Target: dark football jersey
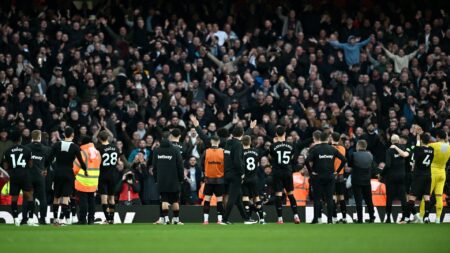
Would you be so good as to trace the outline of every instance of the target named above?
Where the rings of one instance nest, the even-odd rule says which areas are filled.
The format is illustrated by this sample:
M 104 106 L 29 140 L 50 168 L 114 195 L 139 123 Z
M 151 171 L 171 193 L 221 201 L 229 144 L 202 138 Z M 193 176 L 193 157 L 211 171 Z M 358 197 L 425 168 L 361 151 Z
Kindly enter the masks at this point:
M 251 148 L 249 149 L 244 149 L 244 153 L 245 173 L 245 178 L 251 178 L 257 175 L 257 171 L 256 168 L 258 167 L 259 163 L 259 155 L 257 151 L 255 149 Z
M 270 149 L 271 165 L 272 165 L 274 170 L 280 170 L 287 171 L 291 172 L 292 170 L 291 162 L 293 153 L 293 146 L 289 143 L 285 141 L 283 142 L 277 142 L 273 144 L 272 145 Z
M 9 149 L 5 152 L 3 161 L 7 163 L 8 165 L 9 170 L 10 170 L 14 173 L 15 170 L 26 169 L 28 169 L 28 166 L 31 159 L 32 154 L 30 149 L 22 145 L 15 145 Z
M 412 159 L 414 163 L 414 174 L 417 175 L 431 175 L 431 164 L 433 160 L 434 156 L 434 149 L 430 147 L 424 146 L 420 146 L 415 148 L 413 153 L 412 155 Z
M 108 144 L 106 145 L 102 145 L 99 147 L 99 151 L 101 155 L 102 159 L 101 165 L 100 168 L 100 177 L 112 173 L 116 168 L 117 163 L 119 158 L 118 156 L 118 152 L 117 148 L 113 145 L 112 144 Z

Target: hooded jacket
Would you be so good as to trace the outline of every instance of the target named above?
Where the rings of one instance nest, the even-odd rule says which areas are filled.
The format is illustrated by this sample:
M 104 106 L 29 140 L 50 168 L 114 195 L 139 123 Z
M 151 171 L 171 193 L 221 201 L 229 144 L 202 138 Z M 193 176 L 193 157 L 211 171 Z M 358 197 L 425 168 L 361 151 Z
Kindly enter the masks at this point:
M 180 192 L 180 184 L 184 178 L 183 163 L 181 155 L 179 149 L 171 144 L 169 141 L 165 139 L 161 141 L 161 145 L 154 151 L 152 160 L 153 170 L 156 175 L 154 176 L 157 180 L 158 188 L 159 192 Z

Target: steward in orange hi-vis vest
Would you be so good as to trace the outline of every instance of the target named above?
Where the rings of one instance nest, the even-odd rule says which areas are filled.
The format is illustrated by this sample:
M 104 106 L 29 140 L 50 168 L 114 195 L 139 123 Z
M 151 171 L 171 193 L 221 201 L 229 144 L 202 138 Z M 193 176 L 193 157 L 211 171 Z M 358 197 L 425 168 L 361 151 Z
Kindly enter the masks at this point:
M 81 167 L 77 160 L 74 161 L 73 166 L 74 175 L 76 176 L 75 185 L 75 189 L 80 192 L 96 192 L 98 184 L 98 179 L 100 170 L 101 158 L 100 153 L 95 147 L 93 143 L 88 143 L 80 147 L 83 160 L 86 164 L 89 175 L 88 177 L 83 174 L 78 172 L 80 171 Z

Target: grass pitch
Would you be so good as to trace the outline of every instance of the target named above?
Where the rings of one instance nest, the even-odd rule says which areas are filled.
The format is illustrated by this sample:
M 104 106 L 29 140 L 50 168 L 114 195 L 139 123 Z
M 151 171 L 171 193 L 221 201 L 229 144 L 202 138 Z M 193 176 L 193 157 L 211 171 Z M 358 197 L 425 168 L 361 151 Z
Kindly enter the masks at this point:
M 190 224 L 182 226 L 161 226 L 146 224 L 120 225 L 108 225 L 55 227 L 51 226 L 31 227 L 18 227 L 2 224 L 0 228 L 0 247 L 3 252 L 59 252 L 92 252 L 96 253 L 109 252 L 122 252 L 126 253 L 139 252 L 209 252 L 213 253 L 264 252 L 276 253 L 287 252 L 372 252 L 450 252 L 450 224 L 435 225 L 411 224 L 407 225 L 385 224 L 310 225 L 306 224 L 295 225 L 291 224 L 247 225 L 235 224 L 230 226 Z

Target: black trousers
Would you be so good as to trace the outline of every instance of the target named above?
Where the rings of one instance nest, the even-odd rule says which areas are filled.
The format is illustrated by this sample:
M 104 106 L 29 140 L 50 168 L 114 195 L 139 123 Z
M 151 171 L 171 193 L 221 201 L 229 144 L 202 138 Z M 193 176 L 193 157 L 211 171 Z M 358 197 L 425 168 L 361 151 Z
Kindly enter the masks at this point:
M 95 200 L 94 193 L 92 192 L 77 192 L 79 197 L 79 223 L 81 224 L 92 223 L 94 222 L 95 214 Z
M 229 221 L 229 217 L 235 204 L 239 206 L 239 201 L 241 206 L 242 204 L 241 192 L 242 184 L 242 180 L 239 176 L 234 178 L 228 179 L 226 180 L 228 185 L 228 200 L 226 205 L 224 217 L 224 221 Z
M 45 219 L 47 214 L 47 199 L 46 186 L 45 177 L 38 175 L 33 174 L 33 179 L 32 183 L 33 189 L 33 198 L 39 200 L 39 210 L 40 216 L 38 216 L 42 219 Z M 24 207 L 22 211 L 24 219 L 27 220 L 28 215 L 27 217 L 26 211 L 29 209 L 25 208 L 28 204 L 25 200 L 24 203 Z
M 328 222 L 332 222 L 333 211 L 334 205 L 333 196 L 335 184 L 335 178 L 313 178 L 312 182 L 314 190 L 314 218 L 321 218 L 322 202 L 321 204 L 323 198 L 327 205 L 327 212 Z
M 40 217 L 41 219 L 45 219 L 47 214 L 47 203 L 46 182 L 46 178 L 40 175 L 38 177 L 34 178 L 33 182 L 34 194 L 34 198 L 39 200 L 39 209 Z
M 362 202 L 363 198 L 366 204 L 370 218 L 370 219 L 374 219 L 374 208 L 372 198 L 371 187 L 370 183 L 367 185 L 352 185 L 352 187 L 355 199 L 356 208 L 357 212 L 358 222 L 363 222 L 363 211 Z
M 406 213 L 406 209 L 407 205 L 406 197 L 405 180 L 403 179 L 392 179 L 386 181 L 386 193 L 387 197 L 386 206 L 386 214 L 391 214 L 392 212 L 392 204 L 394 199 L 397 199 L 401 201 L 402 210 L 403 212 L 403 217 Z

